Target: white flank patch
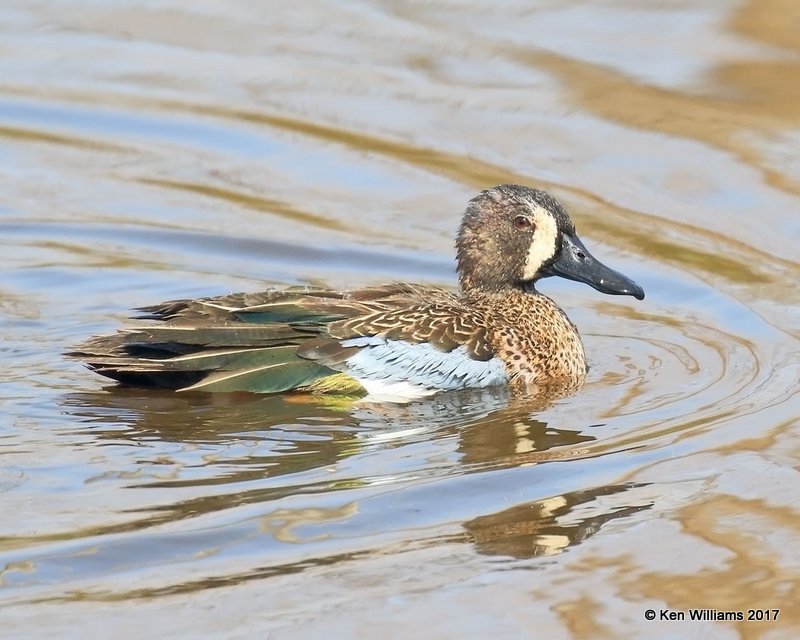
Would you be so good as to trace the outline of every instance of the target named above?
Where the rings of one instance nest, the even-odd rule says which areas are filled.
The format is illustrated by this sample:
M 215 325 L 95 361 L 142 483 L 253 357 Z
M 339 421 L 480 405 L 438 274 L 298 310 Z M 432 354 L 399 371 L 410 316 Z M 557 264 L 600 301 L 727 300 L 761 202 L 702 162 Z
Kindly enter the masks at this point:
M 483 362 L 468 357 L 466 347 L 460 347 L 448 352 L 443 352 L 426 343 L 412 343 L 396 340 L 386 340 L 380 337 L 363 337 L 341 341 L 344 347 L 354 346 L 363 348 L 343 363 L 342 371 L 353 377 L 372 395 L 379 396 L 385 400 L 404 401 L 429 395 L 441 390 L 453 390 L 484 387 L 506 384 L 508 380 L 503 362 L 498 357 Z
M 535 228 L 531 245 L 523 274 L 523 280 L 532 280 L 545 262 L 549 260 L 555 255 L 557 248 L 558 232 L 556 222 L 552 215 L 540 206 L 532 206 L 532 218 Z
M 358 381 L 368 393 L 366 400 L 378 402 L 392 402 L 401 403 L 430 396 L 436 393 L 437 389 L 431 389 L 405 381 L 394 382 L 386 380 L 380 380 L 358 379 Z

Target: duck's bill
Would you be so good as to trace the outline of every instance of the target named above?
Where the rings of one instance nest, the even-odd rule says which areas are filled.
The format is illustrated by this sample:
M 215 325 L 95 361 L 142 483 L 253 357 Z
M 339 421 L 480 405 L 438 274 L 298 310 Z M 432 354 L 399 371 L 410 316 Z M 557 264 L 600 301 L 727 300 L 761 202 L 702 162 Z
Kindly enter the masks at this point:
M 543 275 L 548 276 L 559 276 L 572 280 L 588 284 L 602 293 L 616 295 L 630 295 L 641 301 L 646 295 L 642 288 L 629 278 L 618 272 L 606 266 L 594 258 L 576 235 L 563 234 L 562 239 L 562 247 L 558 257 L 545 271 Z

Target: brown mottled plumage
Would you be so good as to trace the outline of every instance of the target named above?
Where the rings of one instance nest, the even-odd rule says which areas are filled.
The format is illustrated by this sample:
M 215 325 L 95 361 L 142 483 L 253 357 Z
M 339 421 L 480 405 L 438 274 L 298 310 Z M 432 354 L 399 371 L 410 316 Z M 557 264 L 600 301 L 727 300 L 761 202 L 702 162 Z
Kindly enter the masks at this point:
M 70 355 L 82 359 L 96 372 L 124 383 L 151 385 L 184 390 L 277 392 L 295 390 L 413 396 L 440 390 L 506 383 L 518 388 L 559 385 L 570 389 L 580 385 L 586 374 L 585 354 L 576 328 L 552 300 L 536 291 L 534 281 L 552 274 L 583 281 L 603 292 L 644 297 L 636 283 L 598 263 L 578 240 L 573 224 L 563 207 L 546 192 L 515 185 L 502 185 L 478 194 L 468 205 L 456 240 L 460 293 L 412 284 L 394 284 L 345 292 L 300 288 L 168 302 L 141 309 L 145 323 L 87 341 Z

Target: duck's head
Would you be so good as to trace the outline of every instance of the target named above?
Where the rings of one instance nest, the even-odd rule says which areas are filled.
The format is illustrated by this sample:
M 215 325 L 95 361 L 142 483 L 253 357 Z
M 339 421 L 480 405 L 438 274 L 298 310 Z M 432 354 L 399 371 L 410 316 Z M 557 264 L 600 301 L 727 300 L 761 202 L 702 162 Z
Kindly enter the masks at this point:
M 462 290 L 466 292 L 477 291 L 496 293 L 512 288 L 527 288 L 539 279 L 555 275 L 585 283 L 604 293 L 619 295 L 630 295 L 640 300 L 644 298 L 644 290 L 630 279 L 604 265 L 593 257 L 577 236 L 573 222 L 561 204 L 547 192 L 518 185 L 500 185 L 484 191 L 469 202 L 458 234 L 457 251 L 459 277 Z

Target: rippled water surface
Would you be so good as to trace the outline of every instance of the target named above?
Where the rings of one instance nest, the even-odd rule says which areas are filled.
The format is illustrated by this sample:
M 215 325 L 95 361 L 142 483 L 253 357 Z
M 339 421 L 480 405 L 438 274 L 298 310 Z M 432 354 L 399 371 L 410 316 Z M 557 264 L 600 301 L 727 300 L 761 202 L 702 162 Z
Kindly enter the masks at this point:
M 795 0 L 646 2 L 302 2 L 278 11 L 256 1 L 4 1 L 0 7 L 0 239 L 0 354 L 0 625 L 3 637 L 224 638 L 698 637 L 791 638 L 800 635 L 800 392 L 800 10 Z M 60 354 L 77 342 L 120 325 L 129 308 L 169 299 L 307 283 L 339 288 L 401 279 L 453 286 L 453 238 L 467 198 L 500 181 L 549 188 L 566 203 L 590 249 L 644 285 L 647 300 L 610 298 L 565 281 L 543 283 L 581 329 L 593 369 L 579 394 L 546 406 L 498 391 L 446 394 L 407 405 L 350 404 L 332 399 L 189 395 L 115 388 Z M 646 621 L 645 610 L 780 610 L 778 621 Z

